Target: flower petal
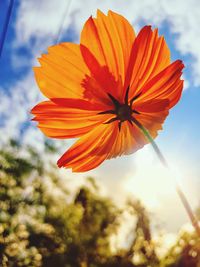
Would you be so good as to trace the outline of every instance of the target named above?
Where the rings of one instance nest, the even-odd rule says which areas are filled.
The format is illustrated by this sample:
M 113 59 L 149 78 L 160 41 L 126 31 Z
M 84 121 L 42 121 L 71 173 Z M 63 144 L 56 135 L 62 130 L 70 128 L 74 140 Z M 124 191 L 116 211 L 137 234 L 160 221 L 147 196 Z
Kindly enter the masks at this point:
M 135 117 L 149 132 L 152 138 L 154 138 L 158 135 L 158 131 L 161 130 L 162 130 L 162 125 L 164 122 L 166 118 L 169 113 L 169 111 L 168 110 L 164 110 L 164 111 L 152 113 L 144 113 L 137 115 L 136 113 Z
M 48 49 L 49 54 L 43 54 L 39 61 L 42 67 L 35 67 L 34 69 L 36 80 L 42 92 L 46 97 L 51 98 L 60 98 L 58 97 L 67 98 L 81 98 L 85 89 L 83 88 L 81 84 L 86 75 L 90 73 L 83 59 L 81 54 L 79 45 L 70 43 L 61 43 L 61 44 L 53 46 Z
M 170 52 L 163 37 L 158 37 L 158 31 L 156 28 L 153 32 L 150 26 L 144 26 L 141 30 L 135 39 L 131 53 L 130 59 L 129 66 L 126 77 L 126 87 L 130 84 L 130 97 L 137 95 L 143 85 L 150 79 L 156 75 L 166 67 L 170 64 Z
M 144 145 L 149 143 L 149 142 L 142 131 L 138 128 L 138 126 L 133 123 L 132 126 L 129 122 L 125 121 L 126 122 L 122 123 L 121 129 L 118 133 L 115 141 L 109 154 L 109 158 L 117 157 L 118 156 L 131 154 L 142 148 Z M 137 115 L 136 113 L 134 116 L 149 132 L 152 137 L 154 138 L 158 135 L 158 131 L 162 129 L 162 125 L 164 121 L 168 114 L 168 110 L 165 110 L 165 111 L 153 113 L 144 113 Z
M 183 65 L 182 61 L 178 60 L 177 60 L 164 69 L 164 70 L 159 73 L 149 81 L 146 84 L 141 90 L 142 92 L 141 96 L 137 99 L 136 98 L 135 104 L 141 102 L 156 98 L 163 99 L 168 99 L 169 101 L 169 108 L 173 107 L 178 101 L 181 95 L 183 87 L 183 81 L 181 80 L 180 79 L 184 65 Z
M 124 122 L 123 122 L 121 126 L 121 130 L 119 131 L 118 132 L 116 139 L 109 154 L 109 158 L 111 158 L 123 155 L 127 155 L 133 153 L 144 146 L 148 142 L 141 131 L 140 130 L 137 126 L 133 124 L 132 125 L 128 122 L 126 121 Z
M 109 106 L 102 103 L 94 103 L 90 101 L 82 99 L 64 98 L 51 98 L 52 101 L 57 104 L 63 107 L 87 110 L 89 111 L 89 110 L 98 112 L 103 110 L 104 109 L 108 108 Z
M 116 80 L 112 73 L 109 70 L 107 66 L 101 66 L 95 57 L 86 46 L 80 45 L 82 54 L 91 72 L 91 75 L 86 77 L 82 83 L 82 86 L 86 89 L 85 92 L 84 97 L 93 99 L 97 102 L 102 102 L 109 105 L 111 103 L 108 97 L 108 93 L 114 96 L 120 101 L 121 97 L 121 93 L 122 83 L 120 77 L 119 78 L 118 76 L 119 80 Z
M 118 124 L 114 123 L 109 125 L 102 124 L 95 128 L 90 132 L 81 138 L 66 152 L 64 154 L 58 161 L 58 167 L 72 168 L 73 172 L 84 172 L 92 169 L 96 167 L 102 163 L 108 156 L 110 150 L 116 138 L 117 131 L 118 131 L 117 125 Z
M 90 17 L 85 24 L 82 31 L 81 35 L 81 39 L 80 43 L 89 49 L 91 53 L 95 56 L 101 66 L 108 66 L 109 71 L 113 74 L 116 80 L 118 80 L 120 76 L 123 84 L 126 72 L 126 70 L 128 65 L 130 53 L 135 36 L 134 31 L 132 27 L 128 21 L 123 17 L 111 11 L 109 11 L 107 16 L 98 10 L 97 13 L 97 18 Z M 84 58 L 87 64 L 89 63 L 87 58 Z
M 46 101 L 39 104 L 32 109 L 32 112 L 35 116 L 34 120 L 39 122 L 38 126 L 44 134 L 49 137 L 56 138 L 72 138 L 79 137 L 87 133 L 100 124 L 106 121 L 109 117 L 109 115 L 98 115 L 96 111 L 86 110 L 60 106 L 50 101 Z
M 163 111 L 167 109 L 169 109 L 169 105 L 170 101 L 167 99 L 158 99 L 154 98 L 156 99 L 151 99 L 147 101 L 143 102 L 142 101 L 140 102 L 135 103 L 134 108 L 137 112 L 142 113 L 153 113 Z

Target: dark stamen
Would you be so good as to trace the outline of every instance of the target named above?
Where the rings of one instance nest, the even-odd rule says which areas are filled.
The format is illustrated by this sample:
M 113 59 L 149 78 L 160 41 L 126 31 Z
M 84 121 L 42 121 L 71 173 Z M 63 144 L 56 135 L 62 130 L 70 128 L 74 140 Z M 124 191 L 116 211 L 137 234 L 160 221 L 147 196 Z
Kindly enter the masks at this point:
M 119 117 L 114 117 L 116 118 L 113 118 L 106 122 L 104 122 L 104 124 L 108 124 L 113 122 L 119 119 L 117 118 Z
M 128 98 L 130 86 L 127 87 L 129 88 L 127 88 L 124 101 L 127 106 L 128 104 Z
M 118 100 L 110 94 L 108 93 L 109 98 L 111 99 L 116 108 L 120 107 L 120 104 Z
M 136 110 L 132 110 L 132 113 L 140 114 L 141 113 Z
M 122 121 L 119 121 L 118 126 L 119 132 L 121 129 Z
M 130 102 L 130 106 L 132 107 L 133 100 L 134 102 L 142 93 L 141 91 L 140 93 L 133 97 Z
M 100 112 L 97 114 L 115 114 L 117 113 L 113 110 L 108 110 L 106 111 Z
M 108 124 L 118 120 L 119 121 L 118 126 L 120 132 L 122 124 L 124 121 L 128 121 L 132 126 L 134 121 L 135 124 L 135 120 L 133 116 L 132 115 L 133 113 L 137 114 L 141 114 L 137 110 L 133 109 L 132 108 L 133 101 L 137 99 L 141 94 L 141 92 L 135 96 L 131 99 L 130 104 L 129 101 L 129 96 L 130 86 L 128 86 L 126 92 L 124 99 L 124 103 L 120 103 L 114 96 L 109 93 L 108 92 L 108 97 L 112 100 L 114 107 L 114 109 L 112 110 L 108 110 L 97 113 L 100 114 L 112 114 L 117 116 L 103 123 L 106 124 Z
M 132 126 L 133 124 L 132 120 L 128 120 L 128 121 Z

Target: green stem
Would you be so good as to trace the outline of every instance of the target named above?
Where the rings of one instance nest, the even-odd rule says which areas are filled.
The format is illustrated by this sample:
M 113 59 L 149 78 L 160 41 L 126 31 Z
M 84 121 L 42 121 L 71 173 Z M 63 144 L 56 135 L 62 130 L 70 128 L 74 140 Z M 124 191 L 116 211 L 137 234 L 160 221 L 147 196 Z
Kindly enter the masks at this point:
M 187 199 L 179 184 L 178 184 L 176 180 L 176 190 L 179 197 L 190 219 L 190 220 L 196 231 L 200 238 L 200 227 L 197 219 L 193 212 L 188 200 Z M 169 167 L 166 160 L 164 156 L 157 145 L 154 140 L 151 136 L 149 132 L 139 121 L 134 118 L 132 118 L 132 120 L 139 128 L 147 139 L 151 144 L 161 162 L 164 166 L 165 167 L 169 169 Z

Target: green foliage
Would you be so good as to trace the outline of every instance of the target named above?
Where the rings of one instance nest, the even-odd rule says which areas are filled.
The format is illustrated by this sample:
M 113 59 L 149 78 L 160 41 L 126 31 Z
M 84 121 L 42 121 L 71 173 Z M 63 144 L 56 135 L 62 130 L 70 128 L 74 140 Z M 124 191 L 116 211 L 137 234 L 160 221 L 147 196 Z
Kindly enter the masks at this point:
M 5 267 L 42 267 L 117 267 L 151 267 L 174 267 L 185 266 L 196 267 L 200 266 L 200 241 L 194 233 L 183 233 L 175 244 L 161 260 L 157 255 L 156 247 L 152 239 L 149 216 L 147 212 L 140 202 L 131 200 L 127 205 L 126 210 L 137 220 L 130 234 L 132 238 L 124 249 L 112 250 L 110 243 L 111 236 L 117 235 L 121 216 L 124 211 L 118 208 L 108 199 L 100 196 L 98 187 L 93 179 L 89 177 L 85 186 L 80 187 L 73 196 L 64 180 L 56 176 L 56 169 L 46 161 L 48 155 L 57 152 L 53 144 L 47 142 L 45 152 L 45 163 L 41 157 L 32 147 L 24 147 L 12 139 L 10 144 L 0 150 L 0 266 Z
M 163 265 L 167 267 L 199 267 L 200 265 L 200 237 L 195 233 L 193 233 L 183 232 L 178 239 L 176 244 L 172 247 L 166 256 L 163 260 Z

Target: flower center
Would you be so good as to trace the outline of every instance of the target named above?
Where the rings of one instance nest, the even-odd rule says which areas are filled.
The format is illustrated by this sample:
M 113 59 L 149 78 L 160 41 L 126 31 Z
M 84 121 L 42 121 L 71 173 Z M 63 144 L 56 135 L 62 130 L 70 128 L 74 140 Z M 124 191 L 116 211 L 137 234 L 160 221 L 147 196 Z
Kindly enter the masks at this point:
M 118 109 L 117 111 L 116 109 L 116 114 L 118 118 L 121 122 L 123 122 L 127 120 L 131 120 L 132 110 L 130 106 L 125 104 L 122 104 Z
M 124 103 L 120 103 L 115 97 L 108 93 L 108 97 L 112 100 L 114 107 L 114 109 L 113 110 L 109 110 L 98 113 L 99 114 L 113 114 L 117 116 L 113 118 L 104 123 L 107 124 L 108 124 L 117 120 L 119 121 L 118 128 L 119 126 L 119 130 L 121 129 L 121 125 L 124 121 L 128 121 L 131 124 L 135 121 L 133 117 L 133 113 L 140 114 L 137 110 L 133 109 L 132 108 L 133 101 L 139 97 L 141 93 L 140 93 L 132 98 L 129 103 L 128 97 L 129 91 L 129 85 L 128 88 L 127 88 L 124 100 Z

